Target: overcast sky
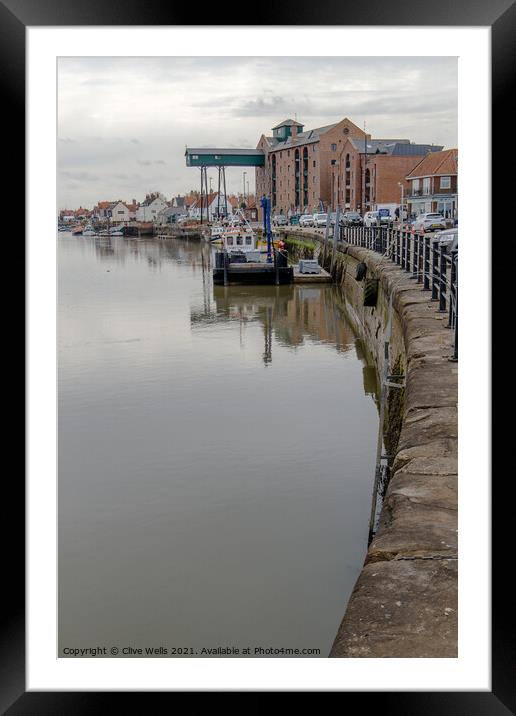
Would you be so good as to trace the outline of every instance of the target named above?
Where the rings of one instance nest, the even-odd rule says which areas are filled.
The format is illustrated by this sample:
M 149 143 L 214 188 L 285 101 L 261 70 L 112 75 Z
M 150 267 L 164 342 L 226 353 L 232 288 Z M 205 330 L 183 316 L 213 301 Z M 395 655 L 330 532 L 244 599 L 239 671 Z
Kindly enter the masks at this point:
M 256 147 L 262 133 L 271 134 L 270 128 L 287 118 L 296 118 L 308 129 L 333 123 L 347 117 L 376 138 L 407 138 L 415 142 L 442 144 L 446 148 L 457 146 L 457 58 L 421 57 L 380 58 L 332 57 L 255 57 L 165 57 L 161 58 L 60 58 L 58 64 L 58 203 L 60 208 L 91 207 L 100 200 L 142 200 L 147 192 L 159 190 L 168 198 L 200 187 L 200 170 L 185 167 L 184 147 Z M 227 170 L 228 192 L 242 191 L 242 170 Z M 250 191 L 254 190 L 254 170 L 246 169 Z M 209 170 L 216 188 L 216 170 Z

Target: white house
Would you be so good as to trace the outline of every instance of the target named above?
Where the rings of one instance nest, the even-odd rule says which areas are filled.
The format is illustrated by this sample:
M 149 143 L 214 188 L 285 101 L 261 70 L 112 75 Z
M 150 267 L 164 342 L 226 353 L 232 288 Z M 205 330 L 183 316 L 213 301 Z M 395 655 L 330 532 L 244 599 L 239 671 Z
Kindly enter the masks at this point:
M 112 204 L 110 208 L 111 214 L 111 221 L 115 223 L 122 222 L 128 222 L 130 219 L 130 213 L 129 209 L 127 205 L 121 201 L 117 201 Z
M 157 215 L 167 207 L 167 203 L 165 197 L 161 194 L 153 194 L 147 195 L 145 200 L 138 208 L 136 214 L 136 220 L 143 222 L 149 222 L 157 220 Z
M 219 211 L 223 215 L 225 214 L 226 204 L 224 195 L 220 194 L 220 205 L 218 198 L 218 193 L 214 192 L 202 197 L 202 215 L 205 220 L 207 215 L 209 222 L 217 218 Z M 190 207 L 188 213 L 191 218 L 200 219 L 201 217 L 201 201 L 199 197 Z M 233 203 L 228 195 L 227 202 L 227 215 L 231 215 L 233 212 Z

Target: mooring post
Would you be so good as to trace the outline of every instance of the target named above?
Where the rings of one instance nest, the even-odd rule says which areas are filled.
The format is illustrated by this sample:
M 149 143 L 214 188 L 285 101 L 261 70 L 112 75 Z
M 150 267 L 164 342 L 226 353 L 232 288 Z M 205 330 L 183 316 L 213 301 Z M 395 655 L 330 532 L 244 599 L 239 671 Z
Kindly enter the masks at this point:
M 228 255 L 226 249 L 224 249 L 223 257 L 224 275 L 224 286 L 228 286 Z

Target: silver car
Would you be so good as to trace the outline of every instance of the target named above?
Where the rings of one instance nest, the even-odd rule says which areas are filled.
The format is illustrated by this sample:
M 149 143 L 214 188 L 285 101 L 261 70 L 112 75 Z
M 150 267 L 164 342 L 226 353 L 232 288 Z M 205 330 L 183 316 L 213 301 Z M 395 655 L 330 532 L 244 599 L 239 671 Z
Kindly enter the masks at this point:
M 313 225 L 316 227 L 325 227 L 327 223 L 327 214 L 325 213 L 317 213 L 313 215 Z
M 302 227 L 310 227 L 314 225 L 314 219 L 313 215 L 309 214 L 302 214 L 299 220 L 299 226 Z
M 414 230 L 424 232 L 438 230 L 446 230 L 446 222 L 443 216 L 438 213 L 424 213 L 417 217 L 413 224 Z

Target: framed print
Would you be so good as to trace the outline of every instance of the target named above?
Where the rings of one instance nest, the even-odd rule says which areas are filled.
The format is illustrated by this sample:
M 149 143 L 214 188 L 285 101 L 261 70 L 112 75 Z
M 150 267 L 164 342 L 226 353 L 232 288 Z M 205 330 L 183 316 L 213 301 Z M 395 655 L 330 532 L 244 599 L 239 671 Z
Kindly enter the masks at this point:
M 9 479 L 8 600 L 2 630 L 2 708 L 9 714 L 100 711 L 128 693 L 139 711 L 160 692 L 338 692 L 374 699 L 395 713 L 507 713 L 515 707 L 504 589 L 491 596 L 491 498 L 489 420 L 491 210 L 491 136 L 500 143 L 503 100 L 512 90 L 514 7 L 509 1 L 472 9 L 465 3 L 408 8 L 398 4 L 347 10 L 324 4 L 316 21 L 307 7 L 280 7 L 273 23 L 247 18 L 244 25 L 211 16 L 193 25 L 184 8 L 162 10 L 152 3 L 115 6 L 5 1 L 1 5 L 7 119 L 6 166 L 26 173 L 26 223 L 17 211 L 15 265 L 26 268 L 26 478 Z M 499 517 L 493 531 L 493 555 L 504 552 Z M 494 151 L 496 177 L 509 177 L 508 164 Z M 21 320 L 11 320 L 15 345 L 22 346 Z M 14 384 L 21 385 L 21 359 L 14 364 Z

